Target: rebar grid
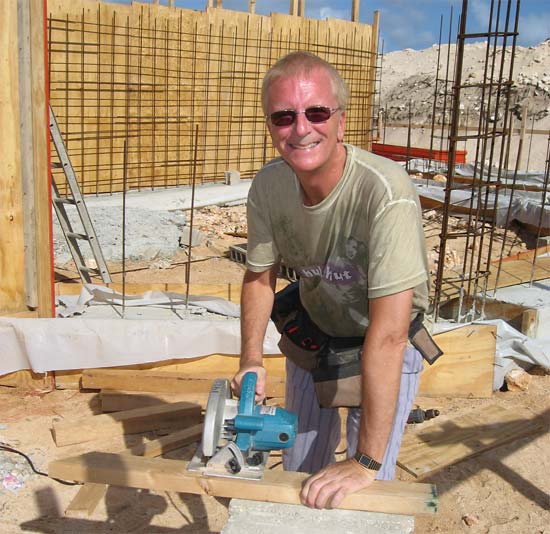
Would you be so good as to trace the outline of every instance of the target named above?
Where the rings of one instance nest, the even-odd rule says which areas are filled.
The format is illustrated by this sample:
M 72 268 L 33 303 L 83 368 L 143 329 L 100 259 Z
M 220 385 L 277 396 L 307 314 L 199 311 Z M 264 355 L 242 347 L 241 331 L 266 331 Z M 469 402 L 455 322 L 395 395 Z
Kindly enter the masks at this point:
M 123 144 L 127 138 L 127 171 L 128 189 L 156 188 L 191 184 L 194 168 L 197 174 L 197 183 L 224 182 L 224 170 L 239 170 L 243 178 L 251 178 L 265 162 L 275 156 L 266 134 L 260 98 L 262 76 L 276 59 L 293 50 L 307 49 L 330 61 L 342 74 L 350 86 L 351 97 L 347 115 L 346 141 L 368 149 L 375 91 L 376 43 L 368 39 L 368 26 L 348 23 L 347 31 L 332 31 L 327 22 L 300 18 L 289 28 L 271 24 L 269 17 L 251 15 L 238 18 L 245 24 L 227 24 L 222 16 L 177 9 L 178 15 L 142 6 L 133 8 L 130 16 L 108 4 L 98 4 L 96 8 L 82 8 L 81 14 L 49 14 L 50 99 L 78 177 L 82 193 L 114 193 L 122 190 Z M 198 150 L 194 150 L 194 132 L 197 124 L 200 132 Z
M 459 301 L 456 320 L 461 321 L 482 317 L 491 266 L 491 259 L 496 223 L 496 209 L 499 192 L 502 187 L 501 174 L 508 160 L 506 139 L 509 134 L 510 89 L 513 77 L 513 68 L 518 26 L 520 0 L 491 0 L 488 30 L 484 33 L 467 33 L 468 0 L 463 0 L 458 38 L 453 93 L 452 117 L 449 136 L 449 153 L 447 183 L 443 213 L 441 237 L 433 307 L 435 318 L 439 316 L 439 306 L 442 299 L 448 293 L 459 292 Z M 483 78 L 482 83 L 463 82 L 463 62 L 465 41 L 478 38 L 487 38 Z M 477 133 L 459 135 L 461 98 L 466 91 L 480 90 L 481 103 Z M 454 172 L 458 142 L 473 138 L 476 144 L 473 175 L 471 185 L 455 182 Z M 460 231 L 450 228 L 450 216 L 453 209 L 452 203 L 453 191 L 471 188 L 465 229 Z M 445 255 L 448 241 L 460 237 L 465 237 L 466 241 L 461 272 L 445 272 Z M 463 313 L 463 299 L 469 297 L 470 308 Z M 511 49 L 507 52 L 507 47 L 511 43 Z

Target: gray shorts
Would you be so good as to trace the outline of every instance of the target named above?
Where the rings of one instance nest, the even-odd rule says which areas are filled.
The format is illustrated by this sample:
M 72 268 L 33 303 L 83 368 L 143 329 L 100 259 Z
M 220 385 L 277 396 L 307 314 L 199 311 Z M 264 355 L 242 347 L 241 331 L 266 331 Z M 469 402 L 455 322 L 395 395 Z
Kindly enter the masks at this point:
M 287 358 L 286 367 L 287 374 L 286 385 L 286 408 L 298 414 L 298 435 L 292 448 L 283 451 L 283 465 L 285 470 L 314 473 L 335 461 L 335 452 L 341 437 L 341 421 L 337 408 L 320 408 L 317 401 L 311 373 L 302 369 Z M 393 425 L 380 471 L 376 477 L 380 480 L 393 480 L 397 458 L 405 425 L 417 393 L 420 374 L 423 367 L 422 358 L 416 349 L 409 347 L 406 351 L 402 372 L 400 390 Z M 347 457 L 354 456 L 357 446 L 361 411 L 358 407 L 348 410 L 346 429 L 347 449 Z

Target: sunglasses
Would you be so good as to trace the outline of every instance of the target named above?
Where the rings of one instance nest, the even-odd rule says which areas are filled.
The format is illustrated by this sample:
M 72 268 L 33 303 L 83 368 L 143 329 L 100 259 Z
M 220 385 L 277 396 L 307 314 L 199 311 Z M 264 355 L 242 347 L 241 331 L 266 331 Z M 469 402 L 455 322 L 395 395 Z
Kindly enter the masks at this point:
M 300 111 L 289 109 L 274 112 L 269 115 L 272 124 L 277 127 L 284 127 L 292 125 L 296 120 L 299 113 L 304 113 L 309 122 L 316 124 L 327 122 L 334 113 L 340 109 L 339 107 L 333 108 L 322 106 L 311 106 L 304 110 Z

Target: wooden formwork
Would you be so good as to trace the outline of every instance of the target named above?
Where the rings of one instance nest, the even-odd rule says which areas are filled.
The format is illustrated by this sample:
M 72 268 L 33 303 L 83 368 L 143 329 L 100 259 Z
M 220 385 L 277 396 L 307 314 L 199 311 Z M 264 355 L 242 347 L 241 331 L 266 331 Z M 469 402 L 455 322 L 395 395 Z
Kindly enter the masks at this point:
M 199 11 L 132 2 L 131 6 L 85 0 L 49 0 L 48 9 L 51 104 L 56 114 L 83 191 L 89 193 L 121 191 L 123 178 L 123 145 L 127 139 L 127 188 L 132 189 L 186 185 L 196 176 L 198 183 L 224 181 L 224 170 L 239 170 L 242 177 L 251 177 L 275 153 L 267 136 L 260 100 L 261 81 L 268 68 L 280 57 L 293 50 L 304 49 L 316 53 L 336 66 L 350 85 L 351 101 L 347 114 L 347 142 L 369 148 L 376 60 L 377 26 L 333 19 L 322 21 L 278 13 L 267 16 L 215 8 Z

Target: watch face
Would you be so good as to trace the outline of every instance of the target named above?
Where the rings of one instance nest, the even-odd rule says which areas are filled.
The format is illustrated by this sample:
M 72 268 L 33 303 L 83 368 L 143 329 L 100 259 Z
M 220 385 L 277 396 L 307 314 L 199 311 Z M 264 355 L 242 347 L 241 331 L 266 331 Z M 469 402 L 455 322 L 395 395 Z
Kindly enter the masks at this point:
M 362 454 L 358 452 L 355 454 L 354 459 L 364 467 L 370 470 L 379 471 L 381 467 L 381 463 L 376 461 L 367 455 Z

